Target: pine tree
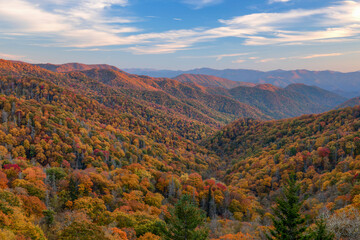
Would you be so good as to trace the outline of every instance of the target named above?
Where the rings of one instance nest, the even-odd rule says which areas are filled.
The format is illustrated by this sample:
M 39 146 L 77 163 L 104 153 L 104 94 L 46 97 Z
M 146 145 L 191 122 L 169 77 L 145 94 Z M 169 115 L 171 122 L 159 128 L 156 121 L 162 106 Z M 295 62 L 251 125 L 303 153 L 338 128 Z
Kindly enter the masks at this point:
M 204 228 L 203 225 L 205 220 L 205 216 L 204 212 L 194 205 L 191 196 L 187 195 L 183 195 L 180 200 L 176 203 L 175 207 L 169 210 L 170 216 L 165 217 L 166 226 L 162 230 L 164 239 L 169 240 L 203 240 L 208 239 L 208 229 Z
M 332 240 L 334 239 L 334 235 L 333 233 L 329 233 L 326 228 L 326 224 L 324 220 L 325 219 L 321 219 L 316 222 L 316 228 L 312 235 L 312 239 L 317 240 Z
M 270 230 L 271 237 L 266 233 L 267 239 L 290 240 L 301 240 L 310 239 L 310 235 L 306 234 L 307 228 L 304 224 L 305 222 L 305 218 L 301 216 L 300 210 L 302 203 L 299 199 L 299 194 L 300 186 L 296 182 L 296 178 L 294 174 L 291 174 L 289 179 L 287 183 L 284 188 L 284 192 L 282 197 L 278 198 L 276 201 L 277 206 L 273 209 L 274 215 L 272 218 L 274 229 Z

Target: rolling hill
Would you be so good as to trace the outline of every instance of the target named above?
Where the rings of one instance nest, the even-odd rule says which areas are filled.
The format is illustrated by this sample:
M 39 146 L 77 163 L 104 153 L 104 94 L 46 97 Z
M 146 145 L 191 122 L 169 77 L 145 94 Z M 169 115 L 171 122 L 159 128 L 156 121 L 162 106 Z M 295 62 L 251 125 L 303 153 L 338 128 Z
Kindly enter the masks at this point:
M 343 103 L 336 107 L 336 109 L 338 109 L 348 107 L 353 107 L 359 105 L 360 105 L 360 97 L 354 97 L 356 98 L 352 98 Z
M 104 69 L 120 71 L 119 69 L 113 66 L 105 64 L 96 64 L 88 65 L 90 64 L 73 63 L 59 64 L 59 65 L 47 63 L 48 64 L 33 64 L 35 65 L 48 70 L 61 73 L 66 72 L 77 71 L 81 71 L 93 69 Z
M 187 121 L 206 124 L 216 128 L 224 124 L 232 121 L 240 117 L 249 117 L 263 119 L 271 119 L 254 107 L 239 102 L 233 99 L 219 95 L 212 95 L 205 91 L 204 88 L 198 85 L 181 83 L 175 80 L 169 79 L 160 79 L 143 76 L 132 75 L 121 71 L 102 69 L 94 69 L 83 71 L 77 71 L 62 73 L 53 72 L 39 67 L 24 63 L 16 63 L 3 60 L 0 69 L 0 73 L 16 75 L 25 75 L 33 77 L 44 78 L 62 86 L 70 86 L 85 94 L 92 94 L 93 97 L 111 106 L 116 104 L 128 110 L 133 109 L 135 113 L 143 114 L 143 110 L 134 110 L 139 109 L 148 108 L 158 114 L 166 116 L 172 116 L 183 121 Z
M 239 101 L 256 107 L 266 114 L 276 119 L 298 116 L 304 114 L 315 113 L 319 113 L 330 110 L 339 104 L 345 101 L 346 99 L 331 92 L 315 87 L 296 84 L 292 84 L 285 88 L 281 88 L 270 84 L 260 84 L 253 87 L 237 87 L 229 90 L 229 92 L 233 98 Z
M 308 86 L 304 84 L 289 84 L 285 89 L 299 93 L 304 95 L 310 100 L 321 105 L 329 110 L 333 108 L 335 106 L 346 101 L 347 100 L 346 98 L 332 92 L 328 91 L 325 90 L 315 86 Z
M 87 77 L 110 86 L 116 88 L 124 94 L 132 97 L 137 100 L 141 100 L 165 107 L 171 110 L 173 109 L 191 119 L 197 120 L 207 124 L 211 123 L 215 126 L 219 126 L 225 123 L 228 123 L 240 117 L 249 117 L 257 119 L 277 119 L 298 116 L 302 114 L 319 113 L 330 110 L 345 101 L 346 99 L 335 94 L 317 87 L 298 84 L 292 84 L 285 88 L 277 87 L 271 84 L 260 84 L 256 85 L 251 83 L 239 82 L 232 81 L 207 75 L 202 75 L 190 74 L 177 76 L 176 80 L 165 78 L 157 78 L 140 75 L 136 75 L 127 73 L 118 69 L 109 69 L 95 68 L 103 65 L 93 65 L 75 64 L 75 66 L 81 66 L 85 69 L 92 68 L 89 70 L 68 72 L 64 74 L 75 73 L 79 75 L 83 74 Z M 231 88 L 235 85 L 240 85 L 237 87 Z

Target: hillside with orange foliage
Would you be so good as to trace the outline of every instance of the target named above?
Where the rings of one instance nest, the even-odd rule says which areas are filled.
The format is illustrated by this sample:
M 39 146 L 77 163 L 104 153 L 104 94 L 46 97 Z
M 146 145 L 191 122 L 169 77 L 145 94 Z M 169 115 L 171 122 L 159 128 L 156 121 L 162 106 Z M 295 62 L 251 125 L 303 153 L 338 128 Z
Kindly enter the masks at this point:
M 82 71 L 94 69 L 103 69 L 120 71 L 119 69 L 113 66 L 105 64 L 93 64 L 91 65 L 87 64 L 75 63 L 57 64 L 59 65 L 53 64 L 48 63 L 46 64 L 35 64 L 35 65 L 48 70 L 61 73 L 67 72 L 78 71 Z
M 304 210 L 309 216 L 310 225 L 325 208 L 334 229 L 338 229 L 341 221 L 355 217 L 360 205 L 360 132 L 360 107 L 347 108 L 316 115 L 307 115 L 291 119 L 262 121 L 263 112 L 223 95 L 213 95 L 206 87 L 191 83 L 184 84 L 174 80 L 132 75 L 121 71 L 94 69 L 77 72 L 57 73 L 28 64 L 0 60 L 0 239 L 161 239 L 161 227 L 165 224 L 164 217 L 184 193 L 191 196 L 192 202 L 206 214 L 205 227 L 210 229 L 210 239 L 259 239 L 270 225 L 271 208 L 290 172 L 296 172 L 302 187 L 302 194 L 306 197 Z M 256 119 L 244 118 L 219 129 L 224 122 L 234 118 L 236 110 L 238 115 L 247 114 Z M 248 106 L 254 115 L 233 107 Z

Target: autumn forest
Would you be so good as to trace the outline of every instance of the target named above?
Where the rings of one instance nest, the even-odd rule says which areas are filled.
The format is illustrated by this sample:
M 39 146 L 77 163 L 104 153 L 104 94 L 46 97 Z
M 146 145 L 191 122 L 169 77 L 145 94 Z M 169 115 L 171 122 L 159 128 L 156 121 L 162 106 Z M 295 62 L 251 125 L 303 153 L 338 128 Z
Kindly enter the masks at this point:
M 360 108 L 358 98 L 349 99 L 318 87 L 301 84 L 291 84 L 283 88 L 272 85 L 237 82 L 212 76 L 185 74 L 172 79 L 131 74 L 109 65 L 66 64 L 62 65 L 44 64 L 37 65 L 0 59 L 0 239 L 19 240 L 71 239 L 142 240 L 181 239 L 245 240 L 268 239 L 360 239 Z

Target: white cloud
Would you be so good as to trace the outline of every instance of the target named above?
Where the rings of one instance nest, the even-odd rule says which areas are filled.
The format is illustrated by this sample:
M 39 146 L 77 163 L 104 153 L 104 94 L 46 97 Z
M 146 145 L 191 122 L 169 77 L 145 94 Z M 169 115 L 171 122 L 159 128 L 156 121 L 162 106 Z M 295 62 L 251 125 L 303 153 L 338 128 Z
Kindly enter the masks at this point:
M 182 0 L 182 2 L 191 6 L 195 8 L 195 9 L 199 9 L 208 6 L 218 4 L 224 1 L 222 0 Z
M 112 17 L 106 12 L 114 5 L 125 7 L 129 4 L 127 0 L 39 0 L 37 5 L 28 0 L 0 0 L 0 32 L 5 36 L 16 37 L 20 35 L 46 38 L 49 44 L 60 46 L 95 49 L 104 46 L 122 46 L 137 54 L 158 54 L 171 53 L 181 50 L 193 48 L 197 43 L 213 41 L 222 38 L 238 38 L 241 44 L 250 45 L 272 45 L 276 44 L 289 45 L 322 42 L 349 41 L 360 37 L 360 1 L 344 1 L 328 7 L 313 9 L 295 9 L 283 12 L 257 13 L 240 16 L 225 20 L 219 20 L 219 26 L 214 28 L 201 27 L 190 29 L 171 30 L 163 32 L 139 33 L 140 29 L 130 26 L 134 19 L 125 17 Z M 222 0 L 183 0 L 183 2 L 197 8 L 219 3 Z M 212 56 L 218 60 L 223 58 L 241 56 L 236 53 Z
M 297 59 L 303 60 L 316 58 L 329 57 L 333 57 L 345 55 L 357 53 L 359 53 L 359 51 L 355 51 L 353 52 L 347 52 L 339 53 L 341 52 L 332 53 L 328 53 L 316 54 L 301 56 L 294 56 L 278 58 L 274 58 L 262 59 L 256 62 L 260 63 L 264 63 L 274 61 L 292 60 Z
M 291 0 L 269 0 L 269 4 L 271 4 L 279 2 L 288 2 Z
M 232 19 L 228 20 L 218 20 L 223 24 L 232 26 L 241 27 L 275 27 L 280 24 L 284 25 L 288 25 L 293 24 L 303 18 L 306 17 L 322 14 L 324 13 L 324 9 L 306 10 L 298 9 L 300 10 L 291 10 L 287 12 L 277 13 L 257 13 L 236 17 Z
M 360 24 L 357 24 L 358 19 L 356 14 L 352 14 L 360 5 L 360 3 L 352 1 L 346 1 L 339 4 L 324 8 L 307 10 L 303 9 L 292 10 L 280 13 L 258 13 L 241 16 L 226 20 L 218 20 L 223 25 L 217 28 L 201 29 L 179 30 L 160 33 L 153 33 L 133 37 L 149 41 L 148 45 L 135 47 L 138 54 L 143 47 L 145 53 L 162 52 L 161 47 L 164 46 L 164 51 L 171 52 L 188 48 L 200 42 L 212 41 L 221 38 L 233 37 L 242 39 L 245 45 L 271 45 L 276 44 L 291 45 L 342 40 L 347 41 L 351 38 L 360 35 Z M 298 30 L 300 26 L 305 26 L 310 25 L 310 30 Z M 169 49 L 167 44 L 171 44 L 173 48 Z M 153 51 L 149 50 L 154 47 Z
M 199 56 L 183 56 L 180 58 L 187 58 L 191 59 L 202 58 L 215 58 L 217 62 L 218 61 L 222 60 L 224 58 L 230 57 L 230 58 L 232 57 L 243 56 L 251 54 L 254 54 L 252 53 L 235 53 L 231 54 L 227 54 L 215 55 Z
M 339 56 L 344 55 L 344 53 L 330 53 L 326 54 L 315 54 L 302 57 L 298 57 L 301 59 L 309 59 L 323 57 Z
M 246 61 L 243 59 L 238 59 L 231 62 L 234 63 L 242 63 Z
M 167 44 L 158 44 L 153 46 L 139 47 L 130 47 L 129 50 L 130 50 L 136 54 L 164 54 L 173 53 L 179 50 L 188 48 L 190 46 L 189 44 L 181 43 L 169 43 Z
M 241 29 L 247 29 L 252 28 L 256 32 L 245 37 L 245 45 L 259 45 L 280 44 L 299 43 L 340 38 L 346 38 L 358 36 L 360 32 L 360 18 L 357 14 L 360 8 L 360 3 L 353 1 L 345 1 L 337 5 L 323 8 L 308 10 L 303 9 L 291 10 L 287 12 L 277 13 L 259 13 L 242 16 L 227 20 L 219 20 L 233 31 Z M 297 30 L 302 28 L 305 26 L 311 30 Z
M 0 18 L 3 23 L 11 23 L 8 30 L 14 29 L 17 32 L 32 33 L 47 32 L 49 33 L 54 32 L 58 32 L 66 30 L 71 26 L 66 23 L 66 18 L 63 16 L 51 13 L 38 8 L 35 5 L 25 1 L 19 0 L 5 1 L 7 0 L 0 0 Z M 6 26 L 2 26 L 3 29 Z
M 19 55 L 10 54 L 4 53 L 0 53 L 0 58 L 11 60 L 21 60 L 25 58 L 25 56 Z
M 111 18 L 107 17 L 105 13 L 107 8 L 113 5 L 126 6 L 128 0 L 81 0 L 76 2 L 71 0 L 59 1 L 55 0 L 45 1 L 41 1 L 36 5 L 27 0 L 14 0 L 10 1 L 4 0 L 0 0 L 0 30 L 5 34 L 15 35 L 20 34 L 53 39 L 54 43 L 61 46 L 71 46 L 78 47 L 101 46 L 123 44 L 124 40 L 118 35 L 120 33 L 138 32 L 138 29 L 124 25 L 132 22 L 132 19 L 122 18 L 117 17 Z

